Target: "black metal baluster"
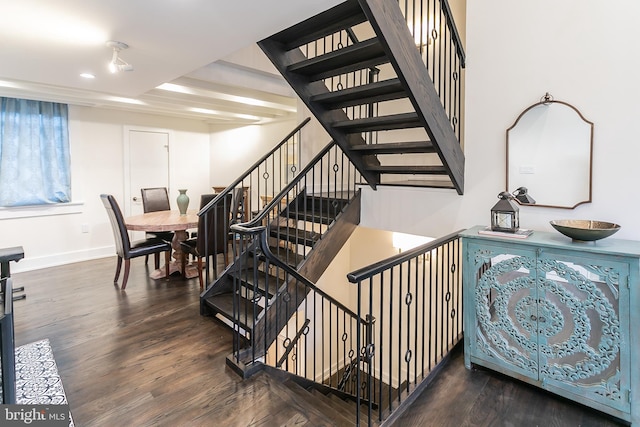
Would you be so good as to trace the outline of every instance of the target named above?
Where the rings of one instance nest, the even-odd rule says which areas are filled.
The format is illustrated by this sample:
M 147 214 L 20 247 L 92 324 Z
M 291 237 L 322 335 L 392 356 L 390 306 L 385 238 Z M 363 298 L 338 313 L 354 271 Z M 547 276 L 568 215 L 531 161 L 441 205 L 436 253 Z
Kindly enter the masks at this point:
M 390 294 L 389 303 L 389 316 L 390 324 L 393 324 L 394 319 L 393 312 L 394 281 L 394 276 L 395 266 L 390 269 L 390 289 L 389 296 Z M 390 334 L 389 348 L 388 373 L 393 372 L 392 366 L 393 358 L 393 335 L 395 334 Z M 392 386 L 391 375 L 388 377 L 390 378 L 388 386 L 389 410 L 392 410 Z
M 424 265 L 424 254 L 415 257 L 415 276 L 414 280 L 415 284 L 414 289 L 414 298 L 415 302 L 414 315 L 414 338 L 413 343 L 414 353 L 413 357 L 414 365 L 414 384 L 418 384 L 417 376 L 418 374 L 418 341 L 419 339 L 418 334 L 419 302 L 419 268 L 418 268 L 420 264 Z
M 402 280 L 404 267 L 404 263 L 399 264 L 398 287 L 398 344 L 397 348 L 398 352 L 397 356 L 398 366 L 398 370 L 397 374 L 398 382 L 397 390 L 398 390 L 397 396 L 398 404 L 401 403 L 402 373 L 401 371 L 402 367 L 402 351 L 403 329 L 403 321 L 402 317 L 403 311 L 403 297 L 402 299 L 403 291 L 403 282 Z
M 362 285 L 359 280 L 357 283 L 357 318 L 362 320 Z M 356 390 L 356 425 L 359 426 L 360 424 L 360 413 L 359 409 L 361 404 L 361 390 L 359 386 L 355 388 Z M 356 356 L 360 361 L 360 351 L 362 344 L 362 328 L 358 326 L 357 330 L 356 345 L 357 350 L 356 352 Z M 356 371 L 356 383 L 359 385 L 361 381 L 360 367 L 360 363 L 358 363 L 358 368 Z
M 422 342 L 421 355 L 422 362 L 421 367 L 422 377 L 424 380 L 425 374 L 425 337 L 428 338 L 430 334 L 426 333 L 425 324 L 425 314 L 429 312 L 429 311 L 426 305 L 426 294 L 427 272 L 427 258 L 430 259 L 430 256 L 423 254 L 422 275 L 422 322 L 421 335 L 422 337 L 421 344 Z

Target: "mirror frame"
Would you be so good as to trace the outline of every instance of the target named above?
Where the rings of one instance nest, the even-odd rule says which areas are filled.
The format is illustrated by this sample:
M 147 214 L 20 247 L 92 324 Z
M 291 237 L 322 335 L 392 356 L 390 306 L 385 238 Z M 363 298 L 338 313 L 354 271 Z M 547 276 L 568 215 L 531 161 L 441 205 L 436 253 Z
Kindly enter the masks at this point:
M 560 104 L 568 107 L 575 111 L 580 118 L 590 127 L 589 154 L 589 168 L 588 191 L 588 200 L 580 201 L 572 206 L 565 206 L 545 204 L 526 204 L 516 200 L 521 206 L 543 207 L 547 207 L 567 209 L 573 209 L 582 204 L 591 203 L 592 201 L 592 184 L 593 162 L 593 146 L 594 124 L 585 118 L 577 108 L 565 102 L 552 99 L 548 93 L 541 101 L 534 104 L 525 109 L 517 118 L 511 127 L 506 130 L 506 191 L 509 192 L 516 190 L 509 188 L 509 132 L 516 127 L 518 123 L 529 111 L 538 106 L 543 105 L 548 105 L 554 103 Z

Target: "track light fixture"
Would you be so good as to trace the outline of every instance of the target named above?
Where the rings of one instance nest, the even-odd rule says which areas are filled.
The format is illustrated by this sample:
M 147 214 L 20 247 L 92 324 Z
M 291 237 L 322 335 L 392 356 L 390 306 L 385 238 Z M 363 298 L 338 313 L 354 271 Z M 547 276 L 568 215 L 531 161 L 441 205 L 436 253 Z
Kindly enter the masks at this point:
M 113 49 L 112 58 L 108 65 L 109 70 L 113 73 L 124 71 L 133 71 L 133 66 L 129 64 L 118 56 L 120 51 L 128 48 L 129 46 L 123 42 L 115 41 L 109 41 L 105 44 L 109 47 Z

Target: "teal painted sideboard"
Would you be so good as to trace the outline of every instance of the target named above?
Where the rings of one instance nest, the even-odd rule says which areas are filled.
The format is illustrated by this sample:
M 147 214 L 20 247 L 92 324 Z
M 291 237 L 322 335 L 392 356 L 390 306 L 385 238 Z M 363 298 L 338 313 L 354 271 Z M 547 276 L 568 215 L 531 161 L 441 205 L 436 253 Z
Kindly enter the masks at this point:
M 525 239 L 485 236 L 477 232 L 485 227 L 477 226 L 461 233 L 463 248 L 464 322 L 465 366 L 479 365 L 500 372 L 640 426 L 640 285 L 640 242 L 608 238 L 595 242 L 574 242 L 559 233 L 535 232 Z

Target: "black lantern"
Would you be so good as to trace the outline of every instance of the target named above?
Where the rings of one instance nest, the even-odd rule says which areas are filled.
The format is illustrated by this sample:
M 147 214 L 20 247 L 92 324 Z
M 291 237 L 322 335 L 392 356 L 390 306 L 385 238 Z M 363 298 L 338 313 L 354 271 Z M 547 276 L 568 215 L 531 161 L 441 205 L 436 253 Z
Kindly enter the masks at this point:
M 514 196 L 507 192 L 501 192 L 498 196 L 499 200 L 491 210 L 491 229 L 494 231 L 515 233 L 519 228 L 519 208 L 514 201 Z
M 527 204 L 531 205 L 536 203 L 535 199 L 532 198 L 528 193 L 528 189 L 525 187 L 518 187 L 520 188 L 516 189 L 513 195 L 517 201 L 521 204 Z

